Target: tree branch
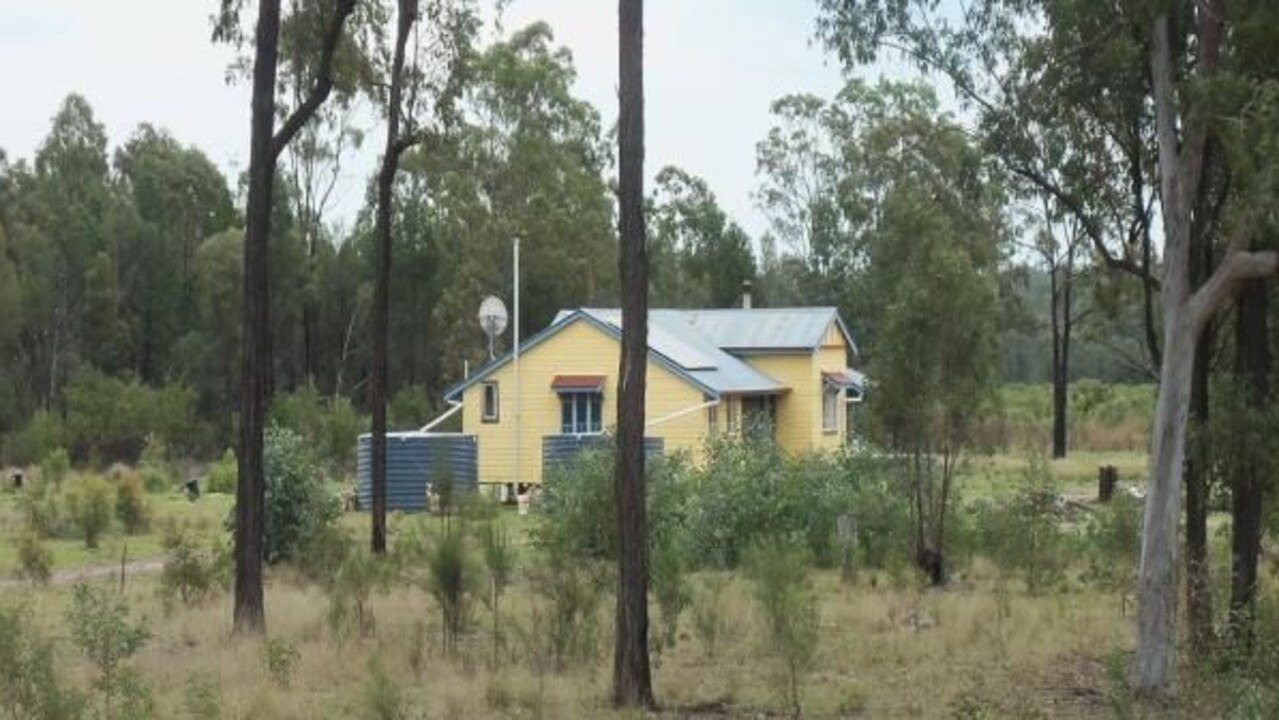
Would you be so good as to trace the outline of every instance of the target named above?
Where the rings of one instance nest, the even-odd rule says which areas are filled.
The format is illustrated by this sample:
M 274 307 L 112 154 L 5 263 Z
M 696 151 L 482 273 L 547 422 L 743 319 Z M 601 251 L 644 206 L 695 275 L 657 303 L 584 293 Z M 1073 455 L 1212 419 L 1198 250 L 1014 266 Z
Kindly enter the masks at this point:
M 333 88 L 332 67 L 337 47 L 341 39 L 344 24 L 355 8 L 356 0 L 339 0 L 334 14 L 326 30 L 317 76 L 314 84 L 304 100 L 286 119 L 271 141 L 271 152 L 273 159 L 278 158 L 294 137 L 327 99 Z
M 1199 289 L 1189 299 L 1187 309 L 1189 319 L 1195 329 L 1204 327 L 1222 304 L 1235 295 L 1244 280 L 1268 277 L 1279 273 L 1279 251 L 1246 251 L 1251 228 L 1241 226 L 1231 237 L 1225 255 L 1217 269 Z

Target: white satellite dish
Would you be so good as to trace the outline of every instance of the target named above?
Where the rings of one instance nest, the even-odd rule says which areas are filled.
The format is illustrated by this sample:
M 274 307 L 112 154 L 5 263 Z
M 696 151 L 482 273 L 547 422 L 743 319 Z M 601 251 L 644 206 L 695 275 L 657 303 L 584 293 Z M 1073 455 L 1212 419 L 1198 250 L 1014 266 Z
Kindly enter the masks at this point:
M 481 326 L 488 338 L 490 361 L 494 358 L 494 350 L 495 338 L 506 329 L 508 322 L 508 313 L 505 305 L 499 297 L 489 295 L 481 303 L 478 315 Z

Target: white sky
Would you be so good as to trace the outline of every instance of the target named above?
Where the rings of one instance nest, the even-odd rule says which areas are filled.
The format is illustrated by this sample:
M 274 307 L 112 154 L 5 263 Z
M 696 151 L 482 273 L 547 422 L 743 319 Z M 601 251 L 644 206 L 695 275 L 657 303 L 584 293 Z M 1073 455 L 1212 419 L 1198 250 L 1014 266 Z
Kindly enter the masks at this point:
M 247 164 L 249 101 L 247 85 L 228 85 L 223 81 L 231 50 L 211 44 L 209 18 L 219 0 L 0 0 L 0 146 L 13 158 L 31 158 L 62 98 L 71 91 L 85 95 L 108 132 L 112 148 L 123 142 L 141 121 L 169 129 L 181 142 L 198 146 L 234 178 Z M 647 169 L 650 178 L 665 164 L 675 164 L 706 178 L 731 216 L 757 236 L 767 224 L 753 203 L 755 145 L 769 129 L 768 102 L 786 93 L 807 91 L 830 97 L 841 84 L 838 63 L 812 42 L 817 3 L 812 0 L 647 0 L 646 5 L 646 71 Z M 503 19 L 508 31 L 542 18 L 554 28 L 558 42 L 571 48 L 579 75 L 576 93 L 598 107 L 607 128 L 616 116 L 616 0 L 514 0 Z M 364 183 L 380 145 L 374 130 L 343 182 L 337 215 L 350 220 L 362 201 Z

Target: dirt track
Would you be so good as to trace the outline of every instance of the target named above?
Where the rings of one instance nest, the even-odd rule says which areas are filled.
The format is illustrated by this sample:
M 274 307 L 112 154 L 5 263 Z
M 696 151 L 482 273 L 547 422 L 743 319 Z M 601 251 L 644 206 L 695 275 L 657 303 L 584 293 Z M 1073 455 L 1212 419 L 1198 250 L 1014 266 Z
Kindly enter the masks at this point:
M 50 580 L 50 584 L 56 585 L 73 583 L 84 580 L 118 577 L 120 570 L 120 565 L 98 565 L 66 569 L 54 572 Z M 126 575 L 153 574 L 161 571 L 163 567 L 163 561 L 157 559 L 128 562 L 125 566 Z M 29 586 L 29 581 L 17 579 L 2 579 L 0 583 L 0 592 L 7 592 Z

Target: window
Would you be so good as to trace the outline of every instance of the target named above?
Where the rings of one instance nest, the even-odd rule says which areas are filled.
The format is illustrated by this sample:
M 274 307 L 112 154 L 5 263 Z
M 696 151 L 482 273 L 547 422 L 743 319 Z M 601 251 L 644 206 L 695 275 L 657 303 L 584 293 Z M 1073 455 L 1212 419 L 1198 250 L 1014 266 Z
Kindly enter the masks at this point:
M 823 432 L 830 434 L 838 432 L 839 428 L 839 404 L 840 392 L 838 388 L 827 385 L 823 388 L 822 405 L 822 422 Z
M 602 393 L 597 391 L 565 392 L 560 393 L 562 419 L 561 432 L 566 435 L 577 435 L 600 434 L 602 430 Z
M 727 408 L 727 433 L 734 434 L 738 432 L 738 421 L 737 404 L 733 398 L 726 398 Z
M 707 407 L 708 428 L 708 432 L 711 436 L 718 434 L 718 405 L 712 404 Z M 712 402 L 711 400 L 707 399 L 707 402 Z
M 482 421 L 486 423 L 495 423 L 499 421 L 500 402 L 498 382 L 482 382 L 483 399 L 482 412 Z

